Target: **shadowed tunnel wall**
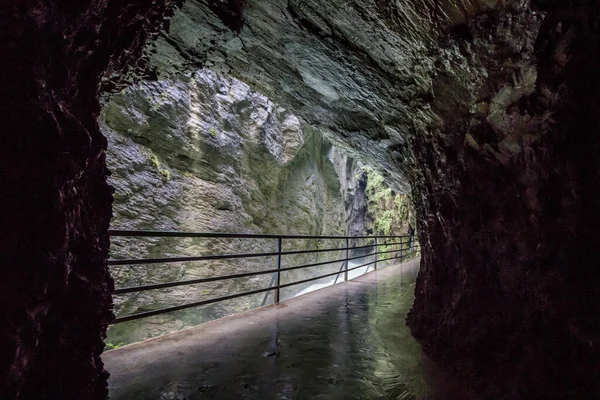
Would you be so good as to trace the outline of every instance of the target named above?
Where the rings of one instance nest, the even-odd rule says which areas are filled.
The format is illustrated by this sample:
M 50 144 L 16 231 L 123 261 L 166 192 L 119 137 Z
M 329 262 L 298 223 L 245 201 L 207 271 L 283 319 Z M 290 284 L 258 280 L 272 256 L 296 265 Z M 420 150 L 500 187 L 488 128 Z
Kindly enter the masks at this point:
M 599 319 L 600 279 L 599 225 L 600 145 L 599 128 L 600 58 L 596 50 L 600 44 L 599 9 L 598 2 L 579 2 L 578 6 L 562 8 L 557 2 L 537 2 L 527 9 L 477 15 L 463 26 L 454 27 L 447 38 L 464 52 L 478 58 L 490 75 L 478 88 L 478 97 L 469 99 L 462 84 L 442 73 L 434 86 L 434 93 L 456 92 L 459 105 L 437 96 L 433 103 L 444 122 L 444 127 L 418 135 L 413 148 L 417 161 L 414 189 L 420 211 L 420 226 L 426 250 L 416 291 L 416 302 L 407 322 L 432 358 L 467 376 L 482 398 L 593 398 L 600 395 Z M 505 74 L 508 63 L 521 65 L 517 74 Z
M 107 232 L 111 216 L 112 190 L 106 182 L 105 154 L 106 141 L 100 132 L 96 120 L 100 110 L 99 98 L 101 77 L 125 72 L 128 67 L 134 67 L 148 35 L 160 28 L 169 2 L 133 1 L 8 1 L 0 3 L 0 138 L 0 399 L 104 399 L 107 395 L 106 376 L 100 356 L 107 325 L 112 318 L 110 293 L 114 287 L 106 266 L 109 241 Z

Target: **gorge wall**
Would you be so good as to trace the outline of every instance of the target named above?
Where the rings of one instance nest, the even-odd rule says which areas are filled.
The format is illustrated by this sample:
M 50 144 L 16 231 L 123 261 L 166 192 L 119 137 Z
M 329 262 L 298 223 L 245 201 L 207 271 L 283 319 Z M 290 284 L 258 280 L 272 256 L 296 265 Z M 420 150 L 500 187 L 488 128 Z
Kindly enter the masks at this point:
M 600 177 L 597 97 L 600 81 L 596 72 L 600 59 L 592 49 L 600 43 L 597 2 L 562 3 L 538 1 L 478 14 L 441 38 L 442 48 L 459 50 L 462 60 L 440 67 L 434 86 L 433 106 L 444 124 L 416 136 L 413 151 L 416 157 L 414 194 L 420 211 L 420 227 L 429 248 L 418 283 L 416 301 L 408 322 L 431 356 L 465 375 L 475 388 L 470 397 L 535 399 L 592 398 L 600 396 L 600 350 L 599 298 L 598 205 L 597 191 Z M 443 94 L 453 93 L 452 101 Z
M 103 108 L 100 125 L 109 142 L 107 160 L 111 176 L 108 182 L 115 187 L 112 228 L 128 229 L 240 233 L 273 233 L 307 235 L 328 235 L 407 234 L 409 207 L 407 196 L 393 193 L 383 182 L 383 177 L 371 168 L 363 166 L 335 147 L 314 129 L 303 129 L 297 117 L 238 80 L 207 70 L 201 70 L 187 76 L 133 86 L 111 97 Z M 118 324 L 109 329 L 107 341 L 109 347 L 137 341 L 273 302 L 272 295 L 259 294 L 205 306 Z M 117 288 L 187 280 L 271 269 L 275 263 L 272 257 L 189 263 L 111 267 Z M 167 238 L 131 239 L 112 238 L 111 253 L 112 258 L 153 258 L 169 256 L 274 252 L 274 240 L 257 239 L 251 240 L 191 240 Z M 115 315 L 120 316 L 269 287 L 271 274 L 116 296 Z M 287 256 L 282 259 L 284 267 L 344 258 L 343 251 L 329 253 Z M 343 240 L 285 240 L 284 250 L 297 250 L 343 247 Z M 285 283 L 337 271 L 341 264 L 335 264 L 283 273 L 281 279 Z M 281 299 L 293 296 L 311 283 L 283 289 Z M 366 245 L 365 241 L 356 240 L 355 246 Z

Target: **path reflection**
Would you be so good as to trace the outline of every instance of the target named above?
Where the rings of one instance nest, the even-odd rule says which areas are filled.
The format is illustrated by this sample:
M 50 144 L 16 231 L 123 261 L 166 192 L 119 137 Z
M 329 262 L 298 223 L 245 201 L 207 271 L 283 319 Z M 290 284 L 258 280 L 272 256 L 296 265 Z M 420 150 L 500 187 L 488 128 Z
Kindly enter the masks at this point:
M 413 302 L 414 282 L 418 269 L 418 261 L 414 260 L 401 266 L 393 266 L 350 282 L 322 290 L 270 307 L 243 314 L 107 353 L 104 358 L 111 376 L 110 383 L 111 399 L 329 399 L 410 399 L 429 398 L 433 393 L 433 383 L 439 375 L 403 322 Z

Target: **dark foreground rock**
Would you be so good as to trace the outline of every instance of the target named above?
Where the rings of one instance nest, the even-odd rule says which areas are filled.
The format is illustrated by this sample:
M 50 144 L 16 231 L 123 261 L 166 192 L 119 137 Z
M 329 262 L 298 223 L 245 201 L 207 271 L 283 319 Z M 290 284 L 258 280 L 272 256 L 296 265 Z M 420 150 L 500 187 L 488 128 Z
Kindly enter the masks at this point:
M 102 0 L 74 2 L 68 0 L 43 2 L 12 0 L 0 2 L 0 127 L 1 131 L 0 164 L 0 399 L 103 399 L 107 397 L 106 376 L 100 356 L 107 325 L 112 318 L 110 293 L 113 285 L 106 266 L 109 239 L 107 233 L 111 215 L 112 192 L 106 181 L 105 155 L 106 141 L 98 127 L 100 83 L 103 75 L 122 73 L 139 58 L 141 48 L 150 34 L 160 28 L 170 1 L 152 3 L 148 1 L 125 2 Z

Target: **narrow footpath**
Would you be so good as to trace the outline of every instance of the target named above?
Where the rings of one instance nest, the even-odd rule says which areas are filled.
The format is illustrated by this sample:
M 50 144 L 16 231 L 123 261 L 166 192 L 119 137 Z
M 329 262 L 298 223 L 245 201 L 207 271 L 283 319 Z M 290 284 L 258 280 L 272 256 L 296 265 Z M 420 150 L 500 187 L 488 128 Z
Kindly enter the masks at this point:
M 440 379 L 440 374 L 425 355 L 405 324 L 405 319 L 414 299 L 414 284 L 420 260 L 416 259 L 368 273 L 351 281 L 322 289 L 275 305 L 253 310 L 161 337 L 106 352 L 103 357 L 107 369 L 111 375 L 109 380 L 110 398 L 116 400 L 158 399 L 162 400 L 233 399 L 410 399 L 433 398 L 433 383 Z

